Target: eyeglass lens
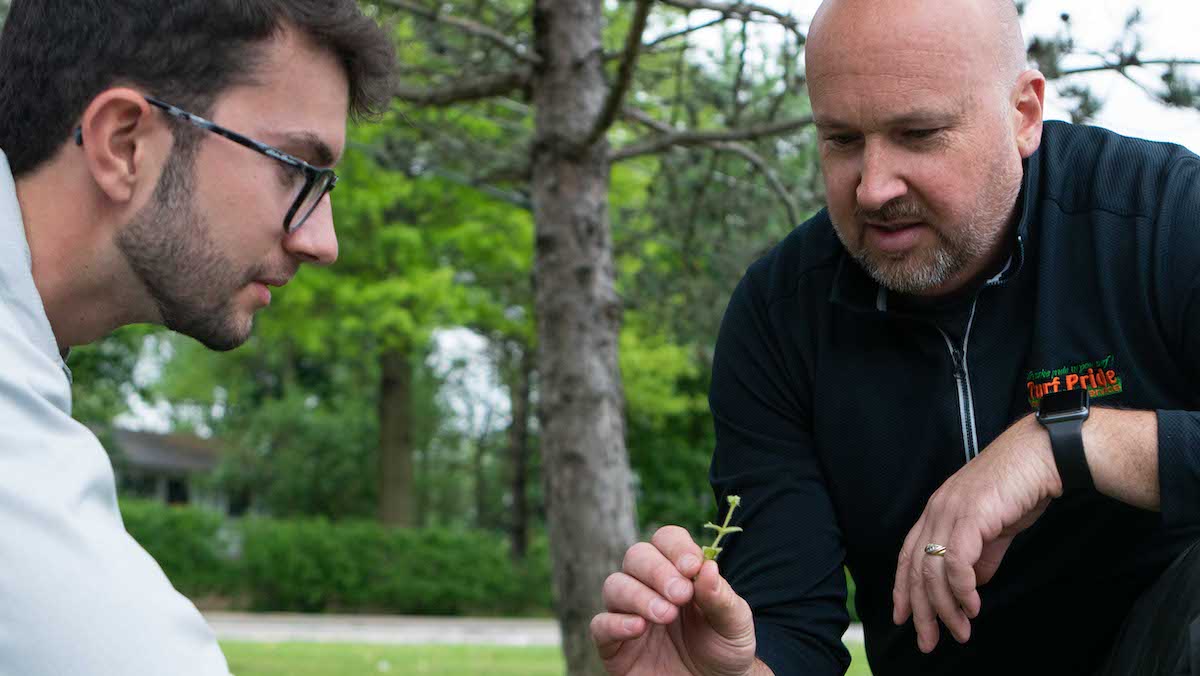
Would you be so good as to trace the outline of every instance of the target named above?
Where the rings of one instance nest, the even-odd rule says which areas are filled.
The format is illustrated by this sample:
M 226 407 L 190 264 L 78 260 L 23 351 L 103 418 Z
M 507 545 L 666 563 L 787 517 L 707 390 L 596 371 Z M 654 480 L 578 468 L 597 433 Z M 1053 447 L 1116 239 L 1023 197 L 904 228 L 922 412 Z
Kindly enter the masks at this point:
M 328 190 L 333 177 L 330 173 L 322 173 L 314 180 L 308 184 L 308 188 L 294 214 L 291 223 L 288 228 L 288 232 L 293 232 L 302 226 L 318 205 Z

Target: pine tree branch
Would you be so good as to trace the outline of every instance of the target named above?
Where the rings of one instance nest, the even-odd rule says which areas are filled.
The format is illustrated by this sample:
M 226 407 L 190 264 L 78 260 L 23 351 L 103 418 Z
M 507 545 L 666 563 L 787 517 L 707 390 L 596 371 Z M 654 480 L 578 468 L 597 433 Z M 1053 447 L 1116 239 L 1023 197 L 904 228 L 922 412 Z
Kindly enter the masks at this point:
M 776 173 L 762 157 L 743 144 L 735 142 L 714 142 L 707 145 L 715 150 L 737 154 L 745 159 L 765 177 L 770 187 L 780 199 L 785 209 L 790 224 L 794 225 L 799 223 L 799 207 L 793 196 Z M 642 110 L 628 107 L 621 112 L 624 118 L 639 123 L 663 134 L 670 134 L 675 131 L 671 125 L 654 118 Z
M 654 0 L 638 0 L 629 32 L 627 38 L 624 52 L 618 72 L 617 80 L 610 90 L 603 107 L 584 144 L 585 148 L 590 147 L 603 136 L 614 123 L 633 78 L 642 46 L 642 41 L 649 13 Z
M 396 98 L 402 101 L 424 106 L 440 107 L 510 94 L 515 90 L 522 89 L 528 86 L 531 76 L 527 68 L 503 73 L 459 80 L 439 88 L 423 89 L 400 84 L 396 86 Z
M 735 129 L 711 130 L 672 130 L 640 142 L 627 145 L 612 152 L 609 157 L 610 162 L 615 163 L 645 155 L 658 153 L 675 146 L 687 147 L 710 146 L 721 143 L 754 140 L 786 134 L 811 125 L 813 121 L 811 115 L 802 118 L 798 118 Z
M 642 49 L 647 52 L 651 51 L 658 46 L 664 43 L 716 25 L 728 20 L 728 16 L 722 15 L 712 20 L 663 35 L 643 45 Z
M 703 10 L 716 11 L 726 17 L 733 16 L 739 16 L 749 20 L 755 13 L 775 20 L 779 24 L 794 33 L 800 40 L 802 45 L 805 41 L 805 36 L 801 30 L 800 24 L 793 16 L 765 6 L 744 2 L 721 3 L 710 0 L 660 0 L 663 4 L 688 11 Z
M 1095 66 L 1059 71 L 1058 77 L 1087 73 L 1106 71 L 1122 71 L 1129 68 L 1156 65 L 1178 66 L 1183 65 L 1200 65 L 1200 60 L 1192 59 L 1162 59 L 1142 60 L 1134 58 L 1116 63 L 1107 63 Z
M 485 39 L 499 46 L 515 57 L 531 65 L 538 65 L 541 59 L 524 44 L 512 40 L 503 33 L 493 28 L 465 18 L 446 15 L 436 8 L 431 8 L 410 0 L 380 0 L 383 4 L 403 10 L 429 20 L 455 27 L 468 34 Z
M 789 228 L 799 224 L 799 208 L 794 198 L 777 174 L 762 157 L 755 153 L 748 147 L 740 143 L 726 142 L 711 144 L 714 149 L 725 152 L 731 152 L 744 158 L 764 176 L 770 187 L 776 194 L 783 204 L 789 220 Z

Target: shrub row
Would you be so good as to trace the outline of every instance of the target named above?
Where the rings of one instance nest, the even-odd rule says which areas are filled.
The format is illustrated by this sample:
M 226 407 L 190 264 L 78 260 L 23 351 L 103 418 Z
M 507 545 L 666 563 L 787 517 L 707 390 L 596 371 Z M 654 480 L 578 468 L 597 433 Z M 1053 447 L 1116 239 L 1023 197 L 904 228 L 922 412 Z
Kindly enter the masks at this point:
M 513 563 L 505 538 L 489 532 L 446 529 L 390 529 L 371 522 L 330 522 L 326 520 L 280 520 L 260 518 L 227 521 L 218 513 L 190 507 L 166 507 L 153 502 L 121 500 L 121 508 L 127 530 L 157 560 L 179 591 L 193 598 L 214 594 L 239 599 L 253 610 L 316 612 L 324 611 L 454 615 L 473 614 L 545 614 L 551 612 L 551 586 L 548 548 L 544 537 L 534 538 L 524 564 Z
M 339 612 L 456 615 L 543 615 L 552 612 L 551 577 L 547 539 L 544 535 L 534 538 L 524 563 L 513 563 L 505 538 L 490 532 L 447 529 L 392 529 L 370 522 L 252 518 L 226 521 L 219 513 L 192 507 L 168 507 L 152 501 L 121 500 L 121 509 L 128 531 L 157 560 L 178 590 L 192 598 L 214 595 L 240 599 L 247 608 L 260 611 Z M 855 585 L 847 574 L 848 604 L 852 620 L 857 621 L 854 605 Z

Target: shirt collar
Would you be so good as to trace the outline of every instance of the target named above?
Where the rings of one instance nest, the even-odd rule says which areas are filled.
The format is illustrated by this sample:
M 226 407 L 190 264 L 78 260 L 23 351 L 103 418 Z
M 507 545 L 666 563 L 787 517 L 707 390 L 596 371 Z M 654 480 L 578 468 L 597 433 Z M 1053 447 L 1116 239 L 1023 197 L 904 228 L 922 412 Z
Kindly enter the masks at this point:
M 0 150 L 0 301 L 8 307 L 21 331 L 55 363 L 68 373 L 32 275 L 32 258 L 16 193 L 15 183 L 6 155 Z

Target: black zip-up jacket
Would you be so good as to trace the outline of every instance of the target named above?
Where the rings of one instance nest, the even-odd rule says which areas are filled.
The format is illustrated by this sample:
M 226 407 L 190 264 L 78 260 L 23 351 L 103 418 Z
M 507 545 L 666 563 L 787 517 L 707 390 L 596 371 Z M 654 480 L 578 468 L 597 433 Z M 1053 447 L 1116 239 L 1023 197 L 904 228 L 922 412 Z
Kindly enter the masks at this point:
M 826 211 L 821 211 L 750 268 L 731 299 L 718 339 L 710 398 L 718 440 L 709 476 L 721 506 L 729 493 L 743 497 L 734 521 L 746 531 L 729 537 L 720 561 L 722 572 L 754 610 L 759 657 L 780 676 L 842 674 L 850 659 L 840 639 L 848 624 L 843 563 L 857 582 L 856 609 L 864 625 L 868 658 L 875 674 L 1088 674 L 1102 662 L 1131 603 L 1200 532 L 1200 372 L 1200 158 L 1181 147 L 1126 138 L 1104 130 L 1047 122 L 1040 149 L 1027 161 L 1008 266 L 947 310 L 912 309 L 869 278 L 838 241 Z M 994 579 L 980 589 L 982 608 L 967 645 L 960 645 L 944 630 L 933 654 L 919 653 L 912 623 L 893 626 L 891 593 L 899 548 L 935 490 L 1017 419 L 1030 413 L 1043 391 L 1057 387 L 1088 387 L 1097 405 L 1157 411 L 1161 513 L 1143 511 L 1097 494 L 1055 499 L 1037 523 L 1014 540 Z

